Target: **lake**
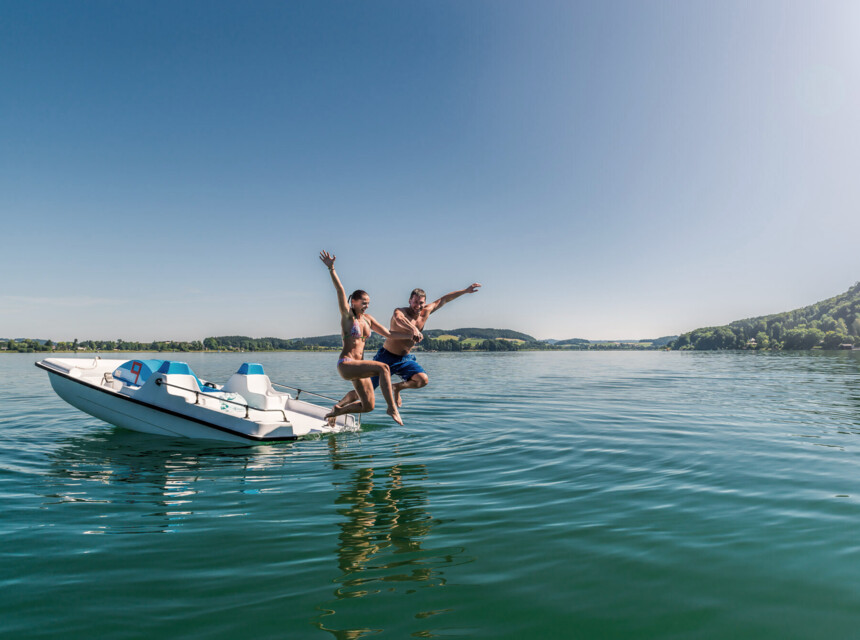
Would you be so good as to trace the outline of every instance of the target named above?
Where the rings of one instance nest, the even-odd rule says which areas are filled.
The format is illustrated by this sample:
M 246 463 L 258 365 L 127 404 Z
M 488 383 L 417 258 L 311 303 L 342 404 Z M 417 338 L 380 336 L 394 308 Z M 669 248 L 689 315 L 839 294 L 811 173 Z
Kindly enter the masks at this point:
M 238 447 L 215 442 L 167 439 L 116 429 L 73 408 L 54 395 L 45 373 L 32 365 L 42 354 L 0 355 L 0 594 L 0 636 L 36 638 L 430 638 L 855 638 L 860 614 L 860 351 L 799 353 L 557 352 L 418 354 L 431 379 L 429 387 L 403 393 L 405 427 L 386 417 L 380 393 L 360 432 L 276 445 Z M 269 354 L 173 354 L 205 378 L 223 382 L 245 360 L 261 362 L 272 379 L 338 397 L 349 388 L 336 374 L 334 353 L 273 353 Z

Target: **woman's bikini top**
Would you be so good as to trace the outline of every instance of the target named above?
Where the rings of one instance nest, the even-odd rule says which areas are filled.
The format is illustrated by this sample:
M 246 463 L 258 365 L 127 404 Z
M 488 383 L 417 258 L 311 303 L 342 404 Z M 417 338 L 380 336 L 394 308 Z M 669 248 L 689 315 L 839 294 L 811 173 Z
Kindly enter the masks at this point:
M 365 340 L 368 336 L 364 336 L 360 322 L 358 318 L 353 318 L 353 323 L 351 328 L 348 334 L 344 334 L 343 337 L 345 339 L 349 337 L 356 340 Z M 369 327 L 369 321 L 365 320 Z

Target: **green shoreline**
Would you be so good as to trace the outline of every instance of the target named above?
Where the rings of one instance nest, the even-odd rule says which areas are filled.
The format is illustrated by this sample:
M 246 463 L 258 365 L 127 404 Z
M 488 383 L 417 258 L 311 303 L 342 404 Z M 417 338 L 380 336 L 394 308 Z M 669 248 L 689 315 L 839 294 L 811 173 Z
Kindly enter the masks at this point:
M 331 335 L 286 339 L 270 337 L 254 338 L 243 336 L 223 336 L 187 341 L 165 340 L 143 341 L 113 340 L 88 340 L 58 341 L 29 338 L 0 338 L 0 351 L 16 352 L 91 353 L 136 353 L 187 352 L 191 353 L 224 352 L 230 353 L 283 352 L 339 352 L 342 348 L 342 337 L 336 334 Z M 486 328 L 462 328 L 451 330 L 425 330 L 423 341 L 413 349 L 417 352 L 494 352 L 560 350 L 651 350 L 665 347 L 675 336 L 643 340 L 592 341 L 581 339 L 572 339 L 561 341 L 536 339 L 532 336 L 511 330 Z M 365 351 L 372 353 L 384 345 L 383 337 L 374 335 L 366 341 Z
M 206 349 L 198 350 L 162 349 L 164 350 L 142 349 L 119 350 L 83 349 L 77 351 L 45 349 L 0 350 L 0 354 L 38 353 L 53 354 L 112 354 L 135 353 L 281 353 L 339 353 L 341 348 L 327 347 L 298 349 L 234 350 L 225 349 L 215 350 Z M 599 343 L 588 347 L 556 346 L 550 345 L 535 347 L 520 347 L 515 349 L 501 350 L 478 348 L 463 349 L 455 351 L 432 349 L 415 349 L 412 353 L 455 353 L 460 354 L 505 352 L 503 353 L 553 351 L 557 352 L 574 351 L 648 351 L 667 350 L 666 347 L 643 346 L 632 343 L 626 343 L 607 345 Z

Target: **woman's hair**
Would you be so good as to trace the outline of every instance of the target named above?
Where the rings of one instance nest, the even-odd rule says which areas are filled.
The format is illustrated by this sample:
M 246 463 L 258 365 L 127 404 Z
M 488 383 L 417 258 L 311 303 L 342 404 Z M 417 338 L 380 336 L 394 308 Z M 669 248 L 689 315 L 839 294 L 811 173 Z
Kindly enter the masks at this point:
M 349 303 L 352 299 L 359 298 L 365 295 L 368 295 L 366 291 L 362 290 L 356 290 L 348 297 L 348 301 Z

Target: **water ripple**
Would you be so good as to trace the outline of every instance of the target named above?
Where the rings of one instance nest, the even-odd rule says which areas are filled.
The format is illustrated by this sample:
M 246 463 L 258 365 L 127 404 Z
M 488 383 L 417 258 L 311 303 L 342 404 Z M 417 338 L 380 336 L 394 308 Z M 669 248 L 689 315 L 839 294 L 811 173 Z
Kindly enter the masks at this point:
M 850 637 L 860 620 L 854 586 L 860 578 L 860 546 L 853 535 L 859 511 L 860 354 L 649 353 L 423 354 L 421 360 L 433 380 L 427 389 L 404 393 L 404 427 L 396 427 L 380 411 L 366 417 L 362 432 L 279 445 L 244 447 L 154 437 L 117 430 L 66 405 L 55 396 L 29 355 L 0 357 L 0 428 L 0 496 L 4 513 L 0 635 L 35 637 L 132 637 L 166 635 L 197 638 L 333 636 L 337 638 L 384 637 Z M 331 370 L 330 354 L 256 354 L 272 377 L 338 396 L 346 389 Z M 200 376 L 223 380 L 243 361 L 243 355 L 184 354 Z

